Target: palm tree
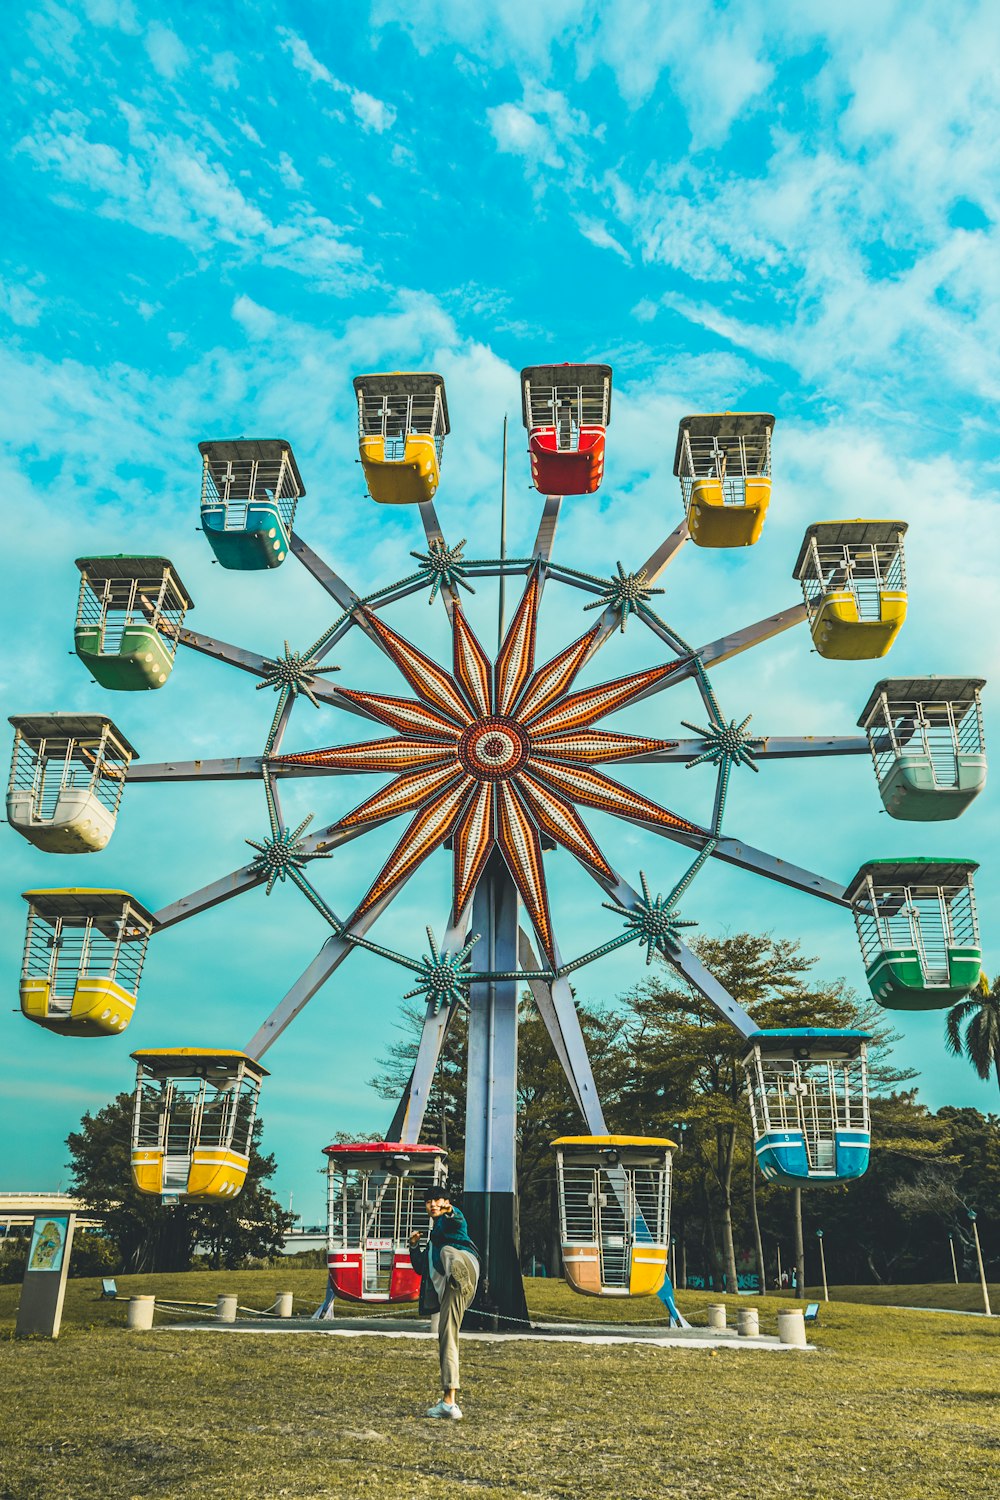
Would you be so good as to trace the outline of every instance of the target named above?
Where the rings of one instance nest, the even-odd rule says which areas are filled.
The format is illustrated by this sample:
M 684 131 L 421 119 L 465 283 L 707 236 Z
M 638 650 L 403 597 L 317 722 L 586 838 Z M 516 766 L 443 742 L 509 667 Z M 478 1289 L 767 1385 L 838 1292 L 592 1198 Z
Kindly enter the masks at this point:
M 1000 1086 L 1000 977 L 994 980 L 992 988 L 985 973 L 981 973 L 978 988 L 966 999 L 958 1003 L 949 1010 L 946 1021 L 946 1040 L 949 1050 L 957 1056 L 966 1055 L 980 1078 L 986 1080 L 994 1071 Z

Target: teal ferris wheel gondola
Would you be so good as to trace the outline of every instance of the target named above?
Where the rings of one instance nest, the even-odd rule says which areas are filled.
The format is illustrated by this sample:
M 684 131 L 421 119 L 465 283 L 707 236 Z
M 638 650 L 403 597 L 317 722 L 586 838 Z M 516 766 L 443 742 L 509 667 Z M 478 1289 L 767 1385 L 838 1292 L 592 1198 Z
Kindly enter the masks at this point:
M 284 439 L 245 440 L 205 442 L 198 445 L 203 459 L 201 510 L 202 529 L 222 567 L 246 571 L 278 567 L 287 556 L 297 502 L 305 491 L 291 447 Z

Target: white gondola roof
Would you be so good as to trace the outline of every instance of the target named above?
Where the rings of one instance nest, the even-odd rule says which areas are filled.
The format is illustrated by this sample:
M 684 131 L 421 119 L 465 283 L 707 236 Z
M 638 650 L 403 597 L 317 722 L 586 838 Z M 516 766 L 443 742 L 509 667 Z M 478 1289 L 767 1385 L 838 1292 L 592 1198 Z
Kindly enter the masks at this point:
M 290 443 L 284 439 L 240 439 L 233 440 L 209 440 L 198 443 L 199 451 L 207 460 L 214 473 L 217 467 L 221 470 L 231 461 L 242 463 L 278 463 L 286 453 L 299 496 L 305 496 L 305 490 Z
M 680 475 L 685 432 L 694 440 L 717 437 L 725 446 L 725 441 L 741 438 L 760 438 L 774 430 L 775 418 L 773 414 L 757 412 L 752 413 L 725 412 L 717 413 L 694 414 L 683 417 L 679 423 L 673 470 L 674 475 Z
M 106 726 L 110 730 L 117 744 L 133 758 L 139 758 L 138 753 L 122 732 L 108 716 L 101 714 L 85 714 L 69 712 L 55 712 L 46 714 L 10 715 L 8 721 L 30 743 L 36 743 L 44 739 L 93 737 L 100 734 Z
M 872 711 L 876 708 L 884 692 L 891 703 L 936 702 L 950 702 L 958 704 L 971 704 L 975 699 L 976 693 L 986 685 L 986 679 L 970 677 L 966 678 L 927 676 L 929 677 L 881 679 L 874 687 L 858 721 L 859 727 L 864 727 Z
M 138 579 L 140 585 L 150 588 L 159 587 L 165 573 L 169 573 L 175 588 L 182 597 L 187 608 L 193 608 L 194 604 L 169 557 L 118 554 L 103 556 L 77 558 L 74 563 L 89 579 L 94 581 Z
M 793 577 L 800 579 L 814 536 L 818 546 L 874 545 L 879 546 L 896 545 L 908 529 L 908 523 L 901 520 L 876 520 L 855 519 L 818 522 L 807 527 L 793 571 Z
M 355 376 L 353 380 L 354 391 L 364 397 L 372 396 L 380 399 L 387 395 L 420 395 L 433 397 L 436 392 L 440 395 L 444 435 L 450 433 L 450 427 L 444 379 L 440 374 L 433 372 L 416 372 L 395 371 Z
M 866 890 L 867 877 L 871 875 L 876 886 L 897 887 L 907 885 L 930 886 L 962 886 L 966 884 L 968 876 L 980 867 L 977 861 L 958 859 L 937 859 L 930 857 L 916 857 L 908 860 L 895 858 L 877 859 L 863 864 L 844 891 L 847 900 L 852 902 Z

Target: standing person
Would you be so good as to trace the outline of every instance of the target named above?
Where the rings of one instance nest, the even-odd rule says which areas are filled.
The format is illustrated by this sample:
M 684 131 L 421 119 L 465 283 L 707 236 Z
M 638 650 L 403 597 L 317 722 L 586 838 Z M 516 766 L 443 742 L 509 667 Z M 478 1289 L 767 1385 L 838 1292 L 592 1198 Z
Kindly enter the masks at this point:
M 457 1420 L 464 1416 L 456 1401 L 459 1384 L 459 1334 L 464 1313 L 474 1297 L 480 1273 L 479 1252 L 469 1236 L 465 1217 L 451 1202 L 446 1188 L 440 1187 L 428 1190 L 425 1201 L 432 1224 L 426 1248 L 422 1246 L 419 1231 L 410 1235 L 410 1260 L 422 1277 L 429 1276 L 437 1295 L 440 1307 L 438 1331 L 442 1400 L 427 1410 L 428 1417 Z

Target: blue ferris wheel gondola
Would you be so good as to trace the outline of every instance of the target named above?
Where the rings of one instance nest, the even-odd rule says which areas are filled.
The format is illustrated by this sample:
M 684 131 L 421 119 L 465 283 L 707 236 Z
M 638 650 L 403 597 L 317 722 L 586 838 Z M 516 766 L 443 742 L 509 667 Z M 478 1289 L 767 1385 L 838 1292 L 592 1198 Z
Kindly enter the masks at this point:
M 766 1181 L 795 1186 L 832 1184 L 861 1177 L 868 1167 L 871 1139 L 867 1068 L 867 1033 L 859 1030 L 804 1027 L 760 1030 L 747 1038 L 749 1049 L 744 1059 L 757 1162 Z

